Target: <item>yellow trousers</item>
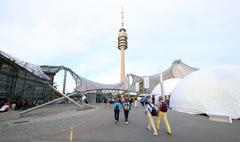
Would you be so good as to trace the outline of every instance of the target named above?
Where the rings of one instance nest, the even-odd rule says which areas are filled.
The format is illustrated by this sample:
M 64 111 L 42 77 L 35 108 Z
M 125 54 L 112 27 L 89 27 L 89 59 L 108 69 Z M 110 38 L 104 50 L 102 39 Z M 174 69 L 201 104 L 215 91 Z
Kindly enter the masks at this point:
M 153 116 L 148 112 L 147 115 L 149 124 L 148 122 L 148 128 L 149 128 L 155 132 L 156 134 L 157 132 L 154 122 Z
M 159 130 L 160 130 L 160 126 L 161 120 L 162 118 L 166 126 L 167 132 L 171 134 L 172 133 L 171 128 L 169 122 L 167 118 L 167 114 L 163 112 L 159 111 L 159 113 L 157 119 L 157 127 L 155 127 Z

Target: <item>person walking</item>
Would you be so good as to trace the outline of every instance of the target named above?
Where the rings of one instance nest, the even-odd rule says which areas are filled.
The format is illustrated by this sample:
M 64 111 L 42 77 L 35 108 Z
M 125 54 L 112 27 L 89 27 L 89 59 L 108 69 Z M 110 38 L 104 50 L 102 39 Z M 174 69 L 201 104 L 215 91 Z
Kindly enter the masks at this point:
M 128 124 L 128 120 L 129 112 L 131 108 L 131 105 L 128 99 L 125 99 L 124 103 L 123 101 L 123 108 L 125 119 L 125 124 L 127 125 Z
M 162 118 L 166 126 L 166 130 L 169 135 L 170 135 L 172 134 L 171 127 L 168 120 L 167 116 L 167 112 L 168 108 L 166 102 L 164 101 L 162 96 L 160 96 L 158 102 L 158 109 L 159 111 L 157 119 L 157 127 L 156 127 L 159 132 L 160 128 L 160 123 Z
M 118 124 L 119 122 L 119 115 L 121 106 L 120 99 L 119 100 L 115 99 L 115 101 L 113 105 L 114 107 L 114 113 L 115 123 Z
M 143 107 L 144 107 L 145 99 L 146 98 L 142 96 L 140 100 L 140 102 L 142 106 Z
M 152 99 L 151 97 L 152 101 L 152 104 L 155 104 L 155 95 L 152 95 Z
M 133 99 L 132 97 L 129 101 L 132 108 Z
M 147 116 L 148 120 L 148 125 L 147 129 L 150 131 L 153 130 L 153 134 L 156 135 L 158 135 L 157 130 L 155 126 L 153 117 L 156 116 L 157 116 L 157 109 L 158 109 L 156 105 L 152 104 L 151 100 L 147 101 L 146 104 L 145 115 Z
M 136 96 L 134 100 L 135 108 L 136 108 L 138 104 L 138 101 Z
M 114 102 L 114 100 L 113 99 L 109 99 L 109 101 L 110 109 L 111 109 Z
M 107 98 L 104 98 L 104 109 L 106 109 L 107 105 Z

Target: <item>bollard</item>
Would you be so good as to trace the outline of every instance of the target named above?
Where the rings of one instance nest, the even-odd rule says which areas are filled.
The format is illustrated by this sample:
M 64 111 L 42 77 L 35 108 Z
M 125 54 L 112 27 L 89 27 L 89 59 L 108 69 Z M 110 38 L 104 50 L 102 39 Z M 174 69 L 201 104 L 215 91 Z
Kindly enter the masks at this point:
M 69 142 L 72 142 L 73 132 L 73 127 L 70 127 L 70 133 L 69 138 Z

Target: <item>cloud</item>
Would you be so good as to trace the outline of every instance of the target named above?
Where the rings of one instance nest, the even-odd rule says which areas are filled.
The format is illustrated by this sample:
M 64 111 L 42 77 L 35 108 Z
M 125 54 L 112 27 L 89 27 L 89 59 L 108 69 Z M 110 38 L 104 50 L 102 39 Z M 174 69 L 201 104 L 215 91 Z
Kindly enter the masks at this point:
M 124 5 L 124 15 L 125 25 L 128 35 L 128 43 L 129 47 L 126 51 L 126 73 L 133 73 L 141 75 L 153 74 L 158 72 L 159 68 L 164 69 L 168 68 L 173 60 L 180 58 L 186 63 L 196 67 L 210 66 L 224 62 L 225 64 L 240 63 L 235 59 L 240 57 L 239 47 L 240 43 L 238 39 L 240 31 L 240 11 L 238 7 L 240 2 L 235 0 L 213 0 L 209 1 L 205 0 L 149 0 L 133 0 L 129 1 L 117 0 L 92 0 L 84 1 L 74 0 L 70 1 L 64 0 L 51 0 L 33 1 L 26 0 L 22 1 L 0 1 L 0 49 L 7 53 L 24 60 L 35 64 L 56 65 L 63 65 L 70 68 L 80 75 L 91 80 L 106 83 L 116 82 L 119 80 L 120 64 L 120 53 L 117 47 L 117 36 L 121 20 L 121 5 Z

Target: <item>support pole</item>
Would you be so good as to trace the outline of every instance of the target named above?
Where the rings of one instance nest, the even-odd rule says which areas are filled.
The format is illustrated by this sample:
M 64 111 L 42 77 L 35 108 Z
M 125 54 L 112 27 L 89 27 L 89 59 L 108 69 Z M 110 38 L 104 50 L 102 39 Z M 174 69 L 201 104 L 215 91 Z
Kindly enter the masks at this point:
M 162 96 L 164 101 L 165 101 L 165 95 L 164 84 L 162 71 L 160 71 L 160 78 L 161 92 Z
M 50 104 L 51 104 L 60 100 L 64 99 L 66 97 L 60 97 L 62 98 L 58 98 L 43 104 L 39 105 L 35 107 L 33 107 L 24 111 L 20 112 L 19 115 L 21 115 L 34 110 L 47 105 Z M 69 96 L 70 96 L 70 95 L 69 94 Z
M 69 97 L 71 95 L 68 96 L 62 93 L 52 86 L 50 85 L 48 85 L 49 87 L 53 89 L 57 92 L 61 94 L 63 96 L 72 102 L 76 105 L 80 107 L 82 106 Z
M 34 110 L 47 105 L 58 101 L 63 99 L 66 98 L 72 102 L 79 107 L 81 107 L 81 105 L 76 102 L 72 99 L 69 97 L 75 94 L 73 93 L 67 96 L 59 91 L 55 88 L 52 86 L 48 84 L 48 86 L 63 96 L 64 97 L 58 98 L 56 99 L 51 101 L 35 107 L 28 109 L 19 113 L 19 115 L 21 115 Z
M 64 70 L 64 74 L 63 87 L 63 91 L 62 91 L 64 95 L 65 93 L 66 85 L 67 71 L 68 70 Z
M 143 93 L 147 93 L 146 94 L 150 92 L 148 92 L 149 84 L 149 77 L 147 76 L 148 77 L 144 77 L 144 85 L 145 91 L 144 89 L 145 92 Z

